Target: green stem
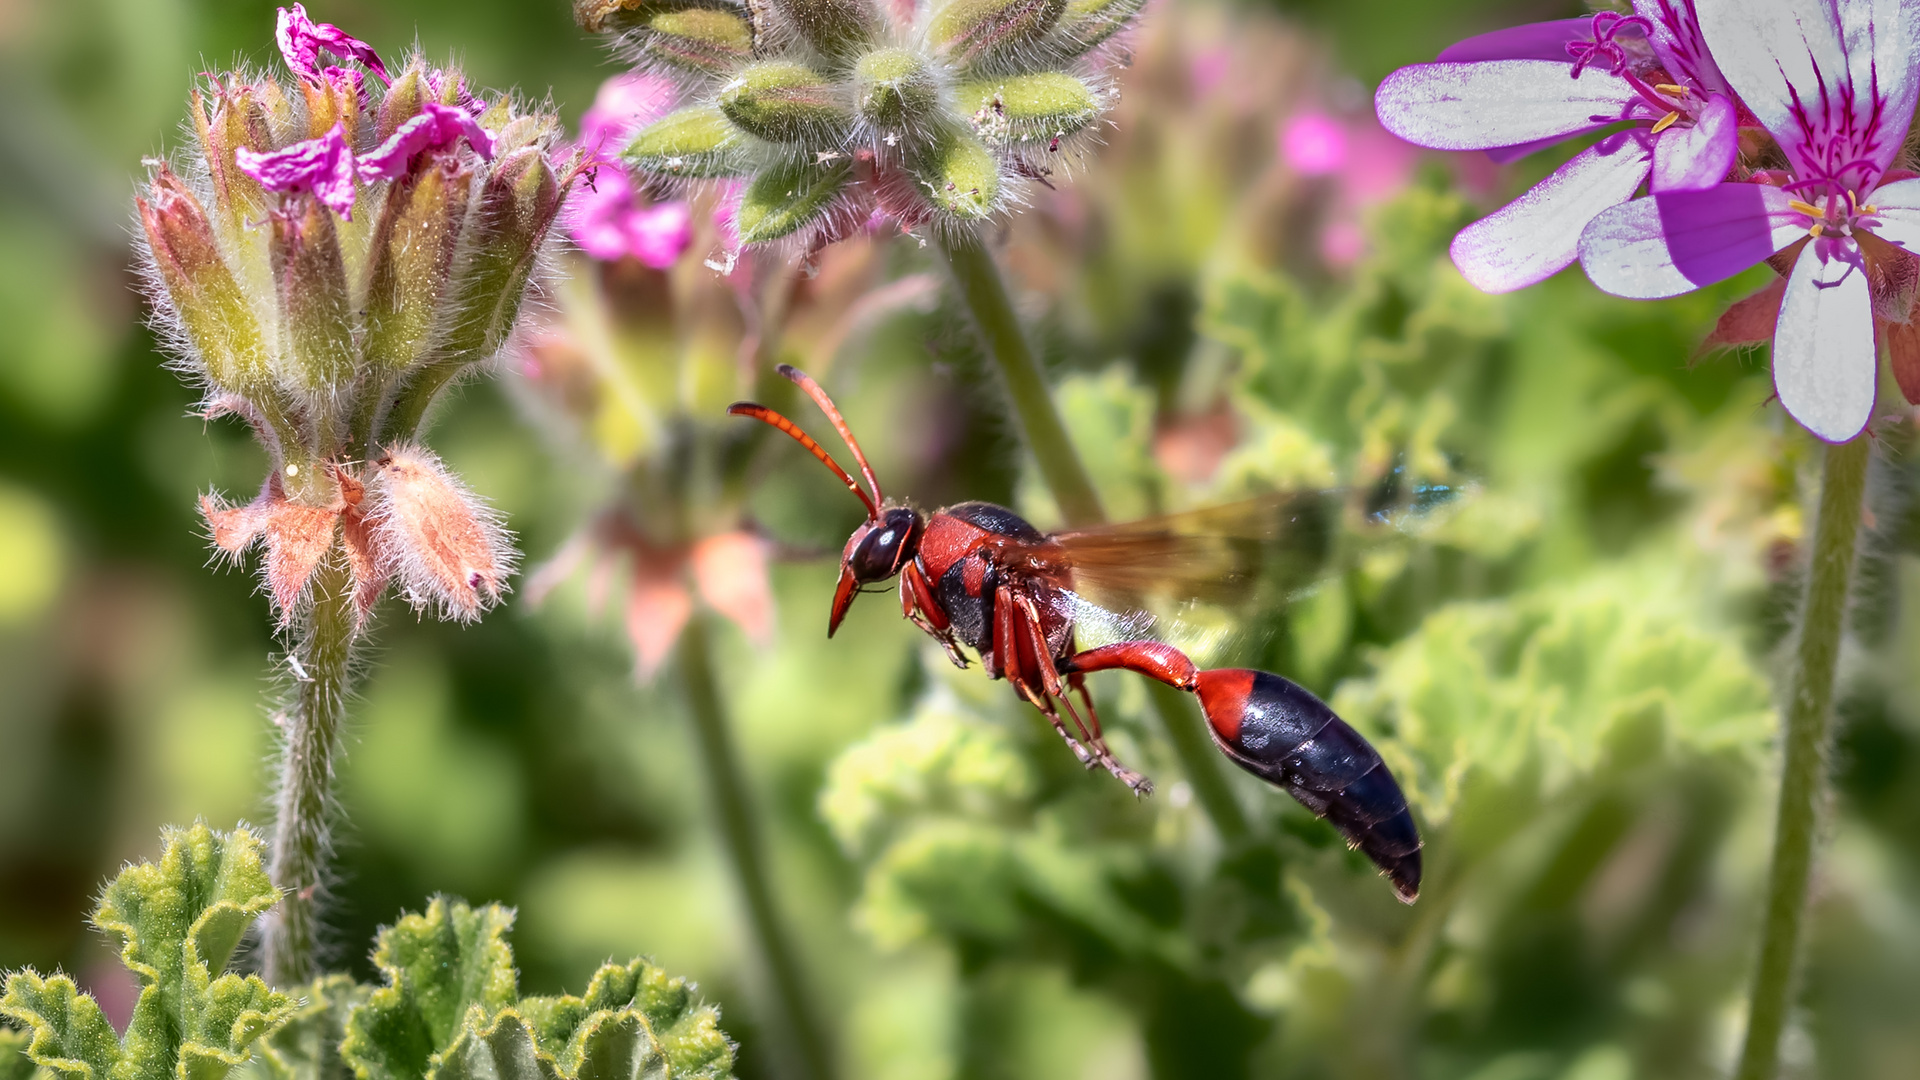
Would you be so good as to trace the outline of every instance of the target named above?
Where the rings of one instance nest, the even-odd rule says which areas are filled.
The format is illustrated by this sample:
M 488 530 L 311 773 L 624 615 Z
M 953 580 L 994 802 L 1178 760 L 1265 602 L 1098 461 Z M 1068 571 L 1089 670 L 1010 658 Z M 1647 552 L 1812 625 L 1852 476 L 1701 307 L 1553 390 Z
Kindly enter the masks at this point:
M 1790 1010 L 1796 958 L 1823 795 L 1826 747 L 1837 661 L 1842 640 L 1869 456 L 1869 440 L 1863 435 L 1849 443 L 1827 447 L 1818 515 L 1796 650 L 1797 667 L 1787 711 L 1782 778 L 1759 956 L 1753 979 L 1747 1034 L 1737 1074 L 1738 1080 L 1773 1080 L 1778 1064 L 1779 1044 Z
M 784 1029 L 791 1046 L 789 1075 L 797 1080 L 823 1080 L 832 1075 L 826 1041 L 814 1012 L 798 959 L 775 901 L 764 849 L 728 718 L 715 680 L 705 619 L 697 613 L 688 621 L 678 644 L 678 660 L 714 816 L 744 900 L 751 929 L 757 942 L 778 1015 L 778 1026 Z
M 941 241 L 960 294 L 980 329 L 983 345 L 1000 370 L 1038 466 L 1066 521 L 1075 527 L 1104 523 L 1105 514 L 1088 474 L 1068 436 L 992 256 L 973 232 Z M 1197 725 L 1190 700 L 1175 689 L 1150 680 L 1148 691 L 1197 799 L 1221 838 L 1229 843 L 1244 839 L 1251 831 L 1246 815 L 1235 797 L 1217 755 Z
M 969 231 L 940 241 L 962 298 L 977 323 L 984 347 L 999 369 L 1040 470 L 1068 525 L 1083 526 L 1101 523 L 1105 518 L 1096 490 L 1069 439 L 1035 357 L 1021 327 L 996 263 L 977 235 Z
M 317 894 L 323 889 L 332 852 L 330 826 L 335 757 L 350 684 L 351 651 L 356 631 L 352 581 L 343 552 L 336 546 L 316 572 L 311 585 L 314 598 L 291 655 L 295 689 L 287 706 L 275 718 L 282 731 L 278 790 L 270 875 L 285 896 L 269 920 L 263 942 L 265 978 L 275 987 L 292 988 L 308 983 L 317 973 Z

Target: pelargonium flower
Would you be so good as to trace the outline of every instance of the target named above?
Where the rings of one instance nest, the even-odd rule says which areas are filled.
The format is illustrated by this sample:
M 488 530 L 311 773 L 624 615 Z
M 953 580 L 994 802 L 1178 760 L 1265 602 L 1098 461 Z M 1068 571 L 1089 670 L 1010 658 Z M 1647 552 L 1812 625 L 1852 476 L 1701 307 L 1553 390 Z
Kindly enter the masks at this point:
M 1697 191 L 1659 192 L 1611 210 L 1595 219 L 1581 244 L 1581 262 L 1596 285 L 1619 296 L 1648 299 L 1679 295 L 1775 257 L 1786 278 L 1772 335 L 1772 365 L 1776 391 L 1789 413 L 1818 437 L 1844 443 L 1861 432 L 1872 416 L 1877 382 L 1876 322 L 1887 332 L 1898 370 L 1920 366 L 1920 328 L 1911 327 L 1920 262 L 1920 180 L 1896 167 L 1920 90 L 1912 53 L 1920 41 L 1920 0 L 1838 0 L 1814 5 L 1783 0 L 1700 0 L 1701 24 L 1728 79 L 1782 149 L 1789 169 Z
M 1723 181 L 1736 161 L 1740 108 L 1702 38 L 1693 0 L 1634 0 L 1635 15 L 1601 12 L 1594 16 L 1521 26 L 1467 39 L 1442 52 L 1436 62 L 1402 68 L 1383 81 L 1375 97 L 1381 125 L 1412 143 L 1440 150 L 1485 150 L 1502 162 L 1624 122 L 1632 126 L 1604 136 L 1509 205 L 1461 231 L 1450 254 L 1466 279 L 1487 292 L 1509 292 L 1545 279 L 1573 262 L 1582 231 L 1598 213 L 1628 200 L 1650 179 L 1655 192 L 1703 189 Z
M 577 188 L 566 210 L 567 234 L 592 258 L 609 261 L 630 257 L 655 270 L 670 267 L 691 242 L 693 233 L 691 211 L 684 199 L 652 201 L 646 198 L 615 155 L 637 131 L 670 112 L 678 94 L 672 81 L 653 73 L 629 73 L 607 80 L 582 118 L 579 146 L 595 164 L 594 182 Z
M 561 163 L 558 119 L 473 97 L 459 74 L 414 57 L 393 75 L 372 47 L 294 7 L 280 10 L 276 35 L 291 81 L 225 73 L 194 94 L 190 110 L 195 145 L 178 167 L 159 164 L 139 205 L 156 320 L 181 358 L 180 368 L 206 390 L 205 416 L 238 415 L 249 421 L 269 455 L 270 471 L 253 500 L 235 507 L 210 494 L 201 506 L 217 550 L 235 558 L 264 545 L 263 578 L 282 627 L 291 626 L 312 596 L 311 582 L 332 552 L 350 568 L 361 620 L 393 579 L 417 607 L 468 620 L 497 600 L 514 557 L 491 512 L 416 441 L 422 420 L 441 389 L 497 352 L 510 336 L 579 161 Z M 371 87 L 356 70 L 319 66 L 322 52 L 361 66 L 384 85 Z

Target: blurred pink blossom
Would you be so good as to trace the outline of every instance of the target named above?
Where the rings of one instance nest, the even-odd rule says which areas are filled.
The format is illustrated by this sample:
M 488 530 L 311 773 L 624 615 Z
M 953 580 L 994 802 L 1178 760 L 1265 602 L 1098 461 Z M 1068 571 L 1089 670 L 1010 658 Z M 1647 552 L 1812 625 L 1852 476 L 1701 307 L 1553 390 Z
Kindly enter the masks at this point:
M 671 81 L 649 73 L 628 73 L 610 79 L 601 86 L 593 105 L 582 115 L 579 145 L 598 163 L 593 183 L 576 187 L 567 211 L 568 232 L 581 249 L 594 258 L 609 261 L 630 257 L 653 269 L 670 268 L 691 242 L 693 234 L 690 209 L 682 199 L 655 203 L 641 196 L 617 158 L 620 144 L 641 128 L 669 111 L 675 103 L 676 91 Z
M 1365 235 L 1359 220 L 1363 212 L 1398 195 L 1411 182 L 1421 151 L 1388 134 L 1371 115 L 1341 117 L 1309 107 L 1282 122 L 1278 135 L 1279 155 L 1286 167 L 1299 176 L 1326 179 L 1332 188 L 1329 214 L 1318 241 L 1319 253 L 1328 264 L 1339 267 L 1349 266 L 1365 253 Z
M 1284 122 L 1280 138 L 1282 157 L 1290 169 L 1303 176 L 1325 176 L 1340 172 L 1347 164 L 1349 153 L 1347 125 L 1324 113 L 1309 110 L 1298 114 Z

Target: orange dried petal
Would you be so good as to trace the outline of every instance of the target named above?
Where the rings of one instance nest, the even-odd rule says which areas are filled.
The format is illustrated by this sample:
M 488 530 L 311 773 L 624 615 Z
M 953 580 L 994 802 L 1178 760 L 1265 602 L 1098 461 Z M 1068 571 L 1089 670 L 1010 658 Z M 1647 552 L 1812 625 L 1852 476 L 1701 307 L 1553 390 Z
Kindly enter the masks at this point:
M 769 579 L 767 546 L 763 540 L 742 530 L 703 538 L 694 545 L 691 552 L 692 573 L 702 598 L 709 606 L 735 623 L 753 642 L 764 643 L 771 638 L 774 620 L 774 604 Z
M 418 609 L 435 606 L 442 617 L 470 621 L 498 601 L 516 556 L 494 512 L 448 472 L 437 456 L 422 447 L 402 445 L 390 448 L 376 465 L 369 517 L 389 571 L 398 578 L 410 602 Z

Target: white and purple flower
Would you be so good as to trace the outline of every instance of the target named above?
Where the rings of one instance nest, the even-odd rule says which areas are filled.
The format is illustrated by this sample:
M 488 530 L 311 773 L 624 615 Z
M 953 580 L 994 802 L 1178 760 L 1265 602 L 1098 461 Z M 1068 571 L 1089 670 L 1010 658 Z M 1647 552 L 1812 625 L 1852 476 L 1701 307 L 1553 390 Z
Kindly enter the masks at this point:
M 1774 264 L 1787 276 L 1771 341 L 1775 389 L 1788 412 L 1823 441 L 1844 442 L 1861 433 L 1872 416 L 1878 379 L 1876 324 L 1895 336 L 1896 371 L 1920 280 L 1920 232 L 1920 180 L 1895 169 L 1920 89 L 1913 50 L 1920 44 L 1920 0 L 1699 0 L 1700 22 L 1729 83 L 1780 145 L 1787 171 L 1755 173 L 1751 182 L 1722 183 L 1700 190 L 1656 192 L 1597 216 L 1579 245 L 1582 264 L 1598 287 L 1617 295 L 1648 299 L 1673 296 L 1722 280 L 1782 252 Z
M 1633 16 L 1614 13 L 1522 26 L 1470 38 L 1442 52 L 1436 62 L 1402 68 L 1385 79 L 1375 97 L 1381 125 L 1411 143 L 1440 150 L 1482 150 L 1505 162 L 1561 142 L 1624 123 L 1629 127 L 1604 136 L 1509 205 L 1462 230 L 1451 247 L 1452 258 L 1468 281 L 1488 292 L 1508 292 L 1544 280 L 1573 262 L 1583 230 L 1599 213 L 1628 200 L 1649 180 L 1655 193 L 1710 188 L 1724 179 L 1737 160 L 1740 108 L 1702 38 L 1693 0 L 1635 0 Z

